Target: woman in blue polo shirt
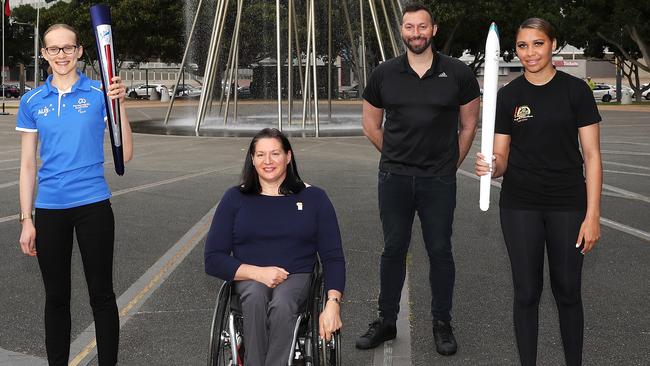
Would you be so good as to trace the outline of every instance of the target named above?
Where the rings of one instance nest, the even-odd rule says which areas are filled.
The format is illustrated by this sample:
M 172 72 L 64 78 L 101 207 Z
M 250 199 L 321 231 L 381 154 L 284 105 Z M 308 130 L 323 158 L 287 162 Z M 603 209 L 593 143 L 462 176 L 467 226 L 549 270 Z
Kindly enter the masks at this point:
M 76 70 L 76 63 L 83 53 L 76 30 L 66 24 L 56 24 L 46 30 L 41 54 L 49 63 L 52 73 L 45 83 L 22 97 L 18 113 L 16 130 L 21 131 L 20 214 L 22 229 L 20 240 L 21 249 L 26 255 L 38 257 L 46 294 L 45 315 L 46 346 L 49 365 L 67 365 L 69 356 L 71 319 L 70 310 L 71 255 L 74 231 L 77 235 L 94 318 L 100 366 L 117 364 L 119 320 L 112 280 L 112 271 L 114 236 L 114 218 L 109 199 L 111 195 L 104 176 L 104 157 L 105 103 L 100 83 L 90 80 Z M 123 102 L 121 104 L 124 161 L 132 158 L 132 136 Z M 108 90 L 108 97 L 124 102 L 125 86 L 117 76 Z M 41 166 L 38 171 L 38 193 L 34 203 L 34 190 L 36 185 L 37 149 L 39 143 Z M 32 219 L 32 207 L 36 215 Z

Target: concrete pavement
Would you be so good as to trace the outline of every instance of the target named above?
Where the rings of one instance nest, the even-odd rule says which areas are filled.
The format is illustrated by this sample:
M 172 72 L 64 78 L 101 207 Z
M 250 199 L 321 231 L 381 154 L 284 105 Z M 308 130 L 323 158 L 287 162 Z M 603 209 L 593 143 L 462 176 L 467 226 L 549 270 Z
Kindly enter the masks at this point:
M 203 274 L 203 239 L 200 225 L 226 189 L 237 183 L 249 137 L 193 137 L 135 134 L 136 155 L 123 178 L 115 175 L 109 162 L 106 167 L 116 218 L 115 293 L 125 300 L 119 305 L 122 312 L 131 304 L 121 332 L 120 361 L 122 365 L 200 365 L 205 363 L 210 320 L 219 281 Z M 454 312 L 454 324 L 460 347 L 457 355 L 445 358 L 435 353 L 431 333 L 427 262 L 417 219 L 409 259 L 409 288 L 400 329 L 410 331 L 409 360 L 377 358 L 386 352 L 355 350 L 354 340 L 374 317 L 378 292 L 378 260 L 382 246 L 376 194 L 377 152 L 363 137 L 291 138 L 302 178 L 327 190 L 339 217 L 348 265 L 348 281 L 343 308 L 344 324 L 343 337 L 344 365 L 408 364 L 417 365 L 518 365 L 511 318 L 512 289 L 507 255 L 502 240 L 498 217 L 498 187 L 493 188 L 492 208 L 486 213 L 478 211 L 478 182 L 471 175 L 476 143 L 458 175 L 458 201 L 453 239 L 457 270 Z M 583 277 L 586 328 L 584 361 L 586 365 L 645 365 L 650 351 L 650 317 L 647 313 L 650 271 L 650 240 L 642 236 L 649 231 L 650 163 L 650 117 L 647 112 L 627 112 L 603 110 L 602 139 L 605 182 L 602 216 L 615 223 L 602 228 L 602 238 L 596 250 L 586 256 Z M 0 365 L 44 365 L 43 290 L 36 260 L 22 256 L 17 241 L 21 229 L 13 217 L 18 211 L 19 134 L 13 130 L 15 116 L 0 116 L 0 259 Z M 85 332 L 93 322 L 77 249 L 73 254 L 72 340 L 78 345 L 71 357 L 74 361 L 90 342 Z M 563 364 L 557 316 L 550 290 L 545 288 L 540 313 L 539 365 Z M 86 359 L 79 359 L 77 364 L 96 364 L 91 348 Z M 141 110 L 150 115 L 163 113 L 156 107 Z M 163 268 L 167 268 L 158 282 L 147 287 Z M 625 232 L 616 223 L 638 231 Z M 128 113 L 137 121 L 138 112 Z

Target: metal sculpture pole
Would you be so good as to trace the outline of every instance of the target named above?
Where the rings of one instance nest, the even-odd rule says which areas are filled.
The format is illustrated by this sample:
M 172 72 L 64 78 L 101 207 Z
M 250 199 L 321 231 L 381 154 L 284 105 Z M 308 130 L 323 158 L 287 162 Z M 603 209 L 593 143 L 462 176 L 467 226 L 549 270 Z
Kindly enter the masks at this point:
M 363 89 L 367 85 L 367 73 L 366 58 L 365 35 L 364 15 L 363 6 L 363 0 L 359 0 L 360 10 L 361 37 L 361 51 L 362 55 L 361 55 L 363 74 Z M 359 88 L 360 92 L 362 89 Z
M 203 90 L 200 97 L 197 113 L 197 118 L 195 126 L 195 133 L 198 133 L 201 124 L 204 119 L 210 95 L 208 87 L 211 87 L 210 79 L 214 77 L 213 70 L 214 64 L 213 60 L 217 51 L 219 45 L 217 44 L 219 31 L 218 32 L 221 18 L 221 13 L 223 5 L 226 1 L 224 0 L 219 0 L 216 9 L 215 18 L 213 22 L 213 29 L 209 47 L 206 65 L 206 69 L 204 75 L 204 81 Z
M 310 61 L 311 41 L 312 40 L 311 33 L 311 11 L 308 11 L 307 28 L 307 46 L 306 51 L 305 72 L 303 94 L 303 99 L 302 122 L 302 129 L 304 129 L 307 115 L 307 111 L 309 80 L 309 69 Z M 311 2 L 308 2 L 308 8 L 311 4 Z
M 184 69 L 192 40 L 202 5 L 203 0 L 199 0 L 199 1 L 193 21 L 190 32 L 184 52 L 180 67 L 177 76 L 176 81 L 174 85 L 173 92 L 168 107 L 165 118 L 164 125 L 167 126 L 171 112 L 175 99 L 179 83 L 181 78 L 184 74 Z
M 239 77 L 239 67 L 238 69 L 239 61 L 239 54 L 240 48 L 239 39 L 236 45 L 235 62 L 235 79 L 238 85 Z M 234 119 L 233 117 L 234 122 L 238 122 L 238 88 L 236 85 L 234 92 Z M 242 6 L 243 8 L 243 3 Z
M 332 87 L 331 83 L 332 77 L 332 15 L 332 1 L 328 0 L 328 51 L 327 74 L 327 87 L 328 109 L 328 118 L 331 123 L 332 117 L 332 97 L 331 93 Z
M 388 14 L 386 6 L 384 0 L 380 0 L 381 5 L 383 14 L 386 21 L 386 25 L 392 50 L 393 50 L 394 57 L 398 57 L 398 52 L 396 43 L 394 38 L 394 34 Z M 391 1 L 393 0 L 388 0 Z
M 362 71 L 360 63 L 361 63 L 359 56 L 357 47 L 355 46 L 354 37 L 352 32 L 351 21 L 349 16 L 349 12 L 347 4 L 347 1 L 342 1 L 341 3 L 343 10 L 346 26 L 347 33 L 350 40 L 350 48 L 352 52 L 352 56 L 354 60 L 356 74 L 360 85 L 362 82 Z
M 217 46 L 215 57 L 212 61 L 214 65 L 213 68 L 213 75 L 209 81 L 211 86 L 208 90 L 209 95 L 208 102 L 209 104 L 208 113 L 210 113 L 212 109 L 214 101 L 213 95 L 214 91 L 214 84 L 219 73 L 219 66 L 221 46 L 221 42 L 225 26 L 225 22 L 230 1 L 226 0 L 221 16 L 218 34 L 217 42 Z
M 382 40 L 381 38 L 380 29 L 378 21 L 376 8 L 374 2 L 374 0 L 368 0 L 374 27 L 377 38 L 381 56 L 382 60 L 382 61 L 386 61 L 386 58 Z
M 281 58 L 280 49 L 281 45 L 280 40 L 280 4 L 280 0 L 276 0 L 276 61 L 277 82 L 278 120 L 278 129 L 282 132 L 282 122 L 281 85 L 281 63 L 280 56 Z
M 402 5 L 400 0 L 394 0 L 397 2 L 399 9 L 400 15 L 403 11 Z
M 314 106 L 315 120 L 315 137 L 319 138 L 319 112 L 317 88 L 317 69 L 316 56 L 315 23 L 315 7 L 314 0 L 311 0 L 311 26 L 312 48 L 313 79 Z
M 220 89 L 219 110 L 219 114 L 221 114 L 223 110 L 223 105 L 224 99 L 226 92 L 228 95 L 232 92 L 231 88 L 230 81 L 227 81 L 227 75 L 230 75 L 231 71 L 230 67 L 234 60 L 234 53 L 235 39 L 236 35 L 235 28 L 233 28 L 229 50 L 223 76 L 221 84 Z
M 224 121 L 224 125 L 226 125 L 228 117 L 229 108 L 230 100 L 230 96 L 231 92 L 236 94 L 237 86 L 236 80 L 233 86 L 233 72 L 236 67 L 236 58 L 237 52 L 239 45 L 239 38 L 240 24 L 241 16 L 243 8 L 243 0 L 237 0 L 237 12 L 233 35 L 234 35 L 234 41 L 230 48 L 233 50 L 233 56 L 231 62 L 229 66 L 228 83 L 228 92 L 226 98 L 226 106 L 223 117 Z
M 293 18 L 292 14 L 293 0 L 288 0 L 288 4 L 287 37 L 288 57 L 287 55 L 287 73 L 288 109 L 287 113 L 288 115 L 288 125 L 291 126 L 292 120 L 293 98 L 293 81 L 292 68 L 293 64 L 292 45 L 292 26 Z
M 401 5 L 398 0 L 387 0 L 390 2 L 392 10 L 394 17 L 395 24 L 397 28 L 396 29 L 398 30 L 397 35 L 398 39 L 401 38 L 400 31 L 399 31 L 401 27 Z M 405 46 L 402 41 L 401 46 L 401 52 L 406 52 L 406 46 Z M 398 5 L 399 3 L 400 10 L 399 14 L 395 5 L 396 1 Z
M 302 54 L 300 46 L 300 42 L 298 31 L 297 20 L 295 8 L 295 1 L 291 0 L 291 9 L 293 19 L 293 23 L 291 25 L 293 29 L 294 33 L 296 52 L 296 56 L 298 68 L 299 82 L 300 80 L 301 95 L 304 94 L 303 85 L 302 59 Z

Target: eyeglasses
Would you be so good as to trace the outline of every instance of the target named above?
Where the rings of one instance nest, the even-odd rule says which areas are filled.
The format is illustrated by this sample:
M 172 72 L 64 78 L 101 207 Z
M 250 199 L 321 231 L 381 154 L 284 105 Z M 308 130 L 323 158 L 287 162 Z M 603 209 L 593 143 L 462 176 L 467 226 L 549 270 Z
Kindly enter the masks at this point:
M 57 55 L 63 50 L 64 54 L 70 55 L 74 53 L 78 47 L 79 46 L 73 45 L 66 45 L 68 46 L 60 47 L 45 47 L 45 49 L 48 55 L 52 56 L 56 56 Z

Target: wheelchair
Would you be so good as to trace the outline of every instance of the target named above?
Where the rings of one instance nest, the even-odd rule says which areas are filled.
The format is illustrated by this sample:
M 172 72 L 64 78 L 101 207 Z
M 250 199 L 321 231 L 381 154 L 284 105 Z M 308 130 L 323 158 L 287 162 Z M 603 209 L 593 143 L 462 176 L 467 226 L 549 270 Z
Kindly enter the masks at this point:
M 300 309 L 297 321 L 294 327 L 291 350 L 288 359 L 288 366 L 341 366 L 341 335 L 338 331 L 332 336 L 330 342 L 319 338 L 319 315 L 324 307 L 327 298 L 324 287 L 324 283 L 320 269 L 320 264 L 317 262 L 312 273 L 309 294 L 307 300 Z M 256 365 L 244 365 L 244 357 L 245 353 L 243 327 L 243 318 L 240 307 L 238 295 L 234 292 L 232 281 L 227 281 L 221 286 L 216 301 L 211 327 L 208 355 L 208 366 L 258 366 Z

